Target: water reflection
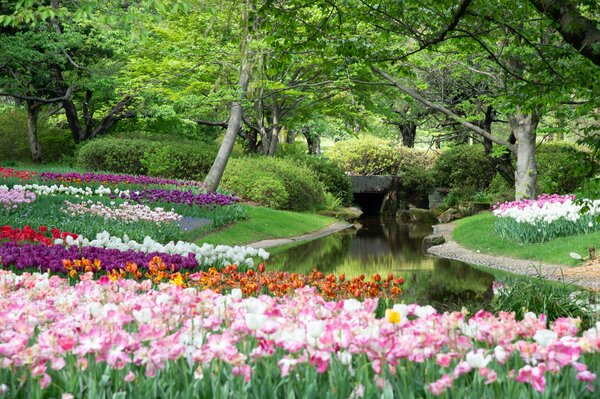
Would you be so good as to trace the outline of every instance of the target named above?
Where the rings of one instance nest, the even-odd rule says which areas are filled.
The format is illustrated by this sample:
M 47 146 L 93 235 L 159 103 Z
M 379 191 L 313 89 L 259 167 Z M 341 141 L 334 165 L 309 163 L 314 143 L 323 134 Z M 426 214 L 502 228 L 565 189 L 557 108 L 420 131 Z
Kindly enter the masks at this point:
M 309 272 L 315 267 L 325 273 L 345 274 L 349 276 L 379 274 L 386 275 L 390 272 L 405 278 L 404 297 L 405 302 L 415 302 L 425 304 L 433 304 L 440 308 L 453 308 L 475 304 L 480 306 L 491 299 L 491 284 L 494 279 L 493 275 L 474 268 L 464 263 L 426 256 L 422 253 L 421 246 L 422 238 L 431 233 L 431 225 L 399 224 L 393 219 L 368 219 L 361 221 L 363 228 L 357 231 L 349 230 L 304 243 L 273 249 L 269 264 L 272 268 L 305 273 Z

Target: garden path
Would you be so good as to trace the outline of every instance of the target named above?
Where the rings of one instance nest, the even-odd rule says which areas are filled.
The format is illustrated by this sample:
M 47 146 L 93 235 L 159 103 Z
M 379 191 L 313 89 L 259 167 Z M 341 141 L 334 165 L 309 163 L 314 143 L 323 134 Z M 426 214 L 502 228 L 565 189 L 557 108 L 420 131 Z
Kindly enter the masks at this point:
M 443 234 L 447 240 L 446 243 L 429 248 L 427 252 L 432 255 L 444 258 L 456 260 L 468 263 L 497 269 L 516 274 L 531 276 L 541 276 L 545 279 L 564 282 L 576 285 L 596 291 L 600 291 L 600 264 L 572 267 L 564 265 L 550 264 L 537 261 L 513 258 L 482 253 L 478 251 L 467 249 L 451 239 L 451 233 L 454 228 L 453 224 L 442 225 L 434 226 L 434 231 L 439 234 Z

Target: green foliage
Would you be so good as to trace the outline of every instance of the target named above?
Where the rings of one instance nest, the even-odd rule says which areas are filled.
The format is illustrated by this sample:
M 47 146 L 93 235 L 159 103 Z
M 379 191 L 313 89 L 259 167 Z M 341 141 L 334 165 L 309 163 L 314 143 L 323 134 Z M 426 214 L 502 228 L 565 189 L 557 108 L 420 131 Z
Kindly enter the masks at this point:
M 214 160 L 217 151 L 214 145 L 199 142 L 190 144 L 175 143 L 161 146 L 153 151 L 144 152 L 144 157 L 141 161 L 149 175 L 162 176 L 168 178 L 175 178 L 195 180 L 202 179 L 210 169 Z
M 30 160 L 31 156 L 28 140 L 27 117 L 24 111 L 20 109 L 10 109 L 0 113 L 0 162 L 7 162 Z M 42 155 L 44 162 L 56 162 L 65 157 L 69 157 L 73 155 L 75 151 L 75 147 L 70 132 L 56 127 L 49 124 L 45 121 L 40 122 L 38 128 L 38 137 L 42 150 Z
M 538 193 L 559 194 L 573 193 L 577 188 L 581 186 L 586 178 L 590 176 L 595 170 L 588 167 L 593 164 L 590 161 L 590 153 L 579 146 L 565 142 L 551 142 L 542 144 L 537 148 L 536 155 L 536 159 L 538 166 Z
M 230 160 L 224 174 L 222 181 L 223 186 L 245 199 L 279 209 L 302 211 L 316 209 L 324 200 L 324 187 L 314 172 L 306 167 L 294 164 L 288 160 L 278 158 L 262 157 L 246 157 Z
M 319 181 L 324 185 L 327 192 L 332 194 L 336 198 L 340 200 L 340 205 L 347 206 L 352 203 L 352 186 L 349 178 L 339 166 L 334 162 L 321 156 L 307 154 L 305 149 L 299 146 L 293 145 L 282 145 L 277 156 L 292 160 L 292 161 L 306 167 L 313 171 L 316 175 Z
M 469 145 L 457 145 L 441 152 L 437 159 L 433 171 L 435 180 L 437 185 L 457 191 L 469 196 L 487 188 L 496 174 L 495 169 L 489 158 L 485 153 L 483 147 L 478 145 L 473 146 Z
M 398 152 L 398 146 L 390 141 L 369 136 L 337 142 L 329 151 L 328 156 L 341 167 L 345 171 L 355 175 L 396 175 L 400 166 L 400 158 Z
M 514 200 L 515 196 L 515 190 L 514 186 L 510 186 L 507 181 L 498 174 L 496 174 L 492 180 L 486 192 L 491 195 L 492 203 L 510 201 Z
M 78 150 L 77 161 L 80 166 L 86 169 L 108 171 L 122 173 L 158 175 L 170 178 L 195 179 L 202 179 L 211 167 L 217 148 L 213 145 L 198 141 L 175 141 L 165 144 L 161 142 L 138 139 L 122 139 L 107 137 L 94 140 L 84 144 Z
M 502 311 L 515 313 L 518 319 L 522 319 L 526 312 L 533 312 L 537 314 L 545 314 L 550 322 L 562 317 L 580 318 L 582 322 L 581 329 L 585 330 L 593 327 L 597 318 L 591 309 L 590 297 L 594 294 L 588 291 L 573 292 L 573 287 L 563 284 L 546 282 L 541 276 L 533 279 L 513 278 L 502 282 L 502 287 L 498 289 L 491 304 L 492 310 L 496 313 Z

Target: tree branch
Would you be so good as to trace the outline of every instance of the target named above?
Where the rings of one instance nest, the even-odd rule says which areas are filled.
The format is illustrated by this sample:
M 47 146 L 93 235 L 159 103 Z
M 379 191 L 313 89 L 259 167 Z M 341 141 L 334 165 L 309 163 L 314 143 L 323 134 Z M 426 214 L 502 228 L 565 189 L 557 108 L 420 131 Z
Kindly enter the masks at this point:
M 15 93 L 4 93 L 0 92 L 0 97 L 10 97 L 25 101 L 30 101 L 48 104 L 60 102 L 67 100 L 71 97 L 73 90 L 73 86 L 70 86 L 67 90 L 64 96 L 52 98 L 46 98 L 31 96 L 20 95 Z
M 534 7 L 541 13 L 556 23 L 556 28 L 566 42 L 572 46 L 582 55 L 590 60 L 599 67 L 600 65 L 600 30 L 597 26 L 598 22 L 581 15 L 575 3 L 567 0 L 530 0 Z
M 218 122 L 220 121 L 199 120 L 196 120 L 195 122 L 200 125 L 214 126 L 218 127 L 227 128 L 228 126 L 228 122 L 226 121 Z
M 516 146 L 491 134 L 483 129 L 465 120 L 450 110 L 440 105 L 435 104 L 425 98 L 416 91 L 404 86 L 385 72 L 375 67 L 370 67 L 373 71 L 390 82 L 401 91 L 428 107 L 446 115 L 452 119 L 456 120 L 460 124 L 466 128 L 484 137 L 497 144 L 504 146 L 514 153 L 516 152 Z

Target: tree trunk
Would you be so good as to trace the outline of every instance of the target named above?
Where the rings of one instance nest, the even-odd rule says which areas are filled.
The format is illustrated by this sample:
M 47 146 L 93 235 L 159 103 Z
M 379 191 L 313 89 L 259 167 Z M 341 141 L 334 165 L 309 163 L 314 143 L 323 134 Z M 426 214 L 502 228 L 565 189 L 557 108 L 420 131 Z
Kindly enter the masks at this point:
M 286 143 L 291 145 L 295 143 L 296 133 L 296 132 L 292 130 L 288 130 L 287 133 L 286 139 Z
M 72 100 L 69 99 L 62 102 L 69 128 L 71 131 L 74 142 L 78 144 L 83 140 L 85 135 L 82 130 L 80 122 L 78 117 L 76 108 Z
M 536 198 L 537 172 L 537 168 L 535 156 L 536 146 L 536 130 L 539 119 L 535 112 L 532 114 L 525 114 L 520 111 L 518 106 L 516 112 L 509 116 L 509 125 L 517 141 L 517 165 L 515 173 L 515 198 L 518 200 L 524 198 L 528 198 L 532 199 Z
M 251 65 L 248 50 L 247 42 L 244 46 L 240 70 L 240 75 L 238 85 L 239 97 L 239 101 L 232 103 L 230 110 L 230 115 L 227 128 L 224 139 L 221 145 L 215 160 L 209 172 L 204 181 L 209 191 L 213 192 L 217 189 L 225 169 L 234 146 L 236 137 L 241 126 L 243 113 L 242 102 L 246 97 L 251 70 Z
M 399 125 L 400 130 L 402 139 L 402 144 L 406 147 L 410 148 L 414 148 L 416 134 L 416 130 L 417 126 L 414 122 L 404 122 Z
M 273 125 L 271 131 L 271 136 L 270 140 L 268 154 L 266 155 L 272 156 L 275 154 L 277 147 L 279 139 L 279 135 L 281 127 L 279 124 L 279 112 L 276 105 L 273 110 L 273 116 L 272 121 Z
M 38 138 L 38 122 L 39 108 L 40 104 L 31 101 L 27 101 L 28 127 L 28 135 L 30 148 L 33 162 L 37 163 L 41 163 L 42 159 L 42 153 L 40 144 Z

